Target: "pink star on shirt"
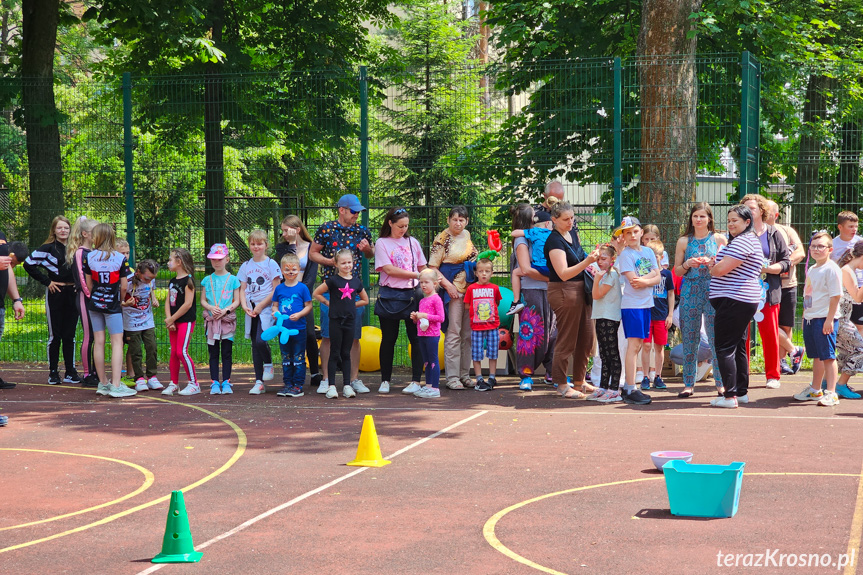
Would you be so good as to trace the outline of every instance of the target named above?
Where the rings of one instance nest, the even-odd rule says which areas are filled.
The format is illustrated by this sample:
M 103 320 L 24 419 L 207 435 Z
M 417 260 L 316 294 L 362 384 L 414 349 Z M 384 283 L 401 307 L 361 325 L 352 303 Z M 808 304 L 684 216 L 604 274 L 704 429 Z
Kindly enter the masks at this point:
M 354 291 L 353 289 L 349 287 L 350 286 L 346 284 L 343 288 L 339 288 L 339 290 L 342 294 L 341 300 L 342 299 L 352 299 L 352 295 Z

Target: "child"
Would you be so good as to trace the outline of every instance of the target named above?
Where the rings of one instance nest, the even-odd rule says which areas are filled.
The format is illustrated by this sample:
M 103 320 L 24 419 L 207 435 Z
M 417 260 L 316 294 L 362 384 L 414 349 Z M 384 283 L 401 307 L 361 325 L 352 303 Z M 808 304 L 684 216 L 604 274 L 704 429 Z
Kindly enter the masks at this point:
M 235 311 L 240 305 L 240 282 L 238 278 L 227 271 L 226 266 L 230 262 L 227 244 L 216 243 L 211 247 L 207 256 L 215 272 L 202 280 L 202 287 L 200 302 L 204 310 L 203 315 L 208 346 L 211 383 L 210 394 L 233 394 L 232 385 L 230 381 L 232 366 L 232 350 L 237 320 Z M 219 373 L 219 360 L 220 356 L 222 364 L 222 378 Z
M 113 228 L 106 224 L 99 224 L 92 230 L 93 250 L 88 253 L 83 268 L 87 288 L 90 294 L 87 303 L 93 330 L 95 343 L 94 358 L 95 369 L 99 379 L 97 390 L 98 394 L 119 398 L 136 395 L 136 391 L 121 383 L 121 373 L 123 361 L 123 323 L 121 303 L 125 297 L 128 284 L 129 269 L 127 259 L 115 250 L 115 237 Z M 110 333 L 112 380 L 107 379 L 105 369 L 105 329 Z
M 627 349 L 625 359 L 625 383 L 623 399 L 627 404 L 645 405 L 651 403 L 651 398 L 636 389 L 636 362 L 644 340 L 649 336 L 650 320 L 650 310 L 653 306 L 653 287 L 661 281 L 658 264 L 654 252 L 640 244 L 641 228 L 639 220 L 634 217 L 628 216 L 623 218 L 620 227 L 614 231 L 614 236 L 624 235 L 625 246 L 618 259 L 618 267 L 622 276 L 626 279 L 621 303 L 621 320 L 627 340 Z
M 241 299 L 241 304 L 246 314 L 245 325 L 245 337 L 252 340 L 252 356 L 255 374 L 255 383 L 249 393 L 254 395 L 266 393 L 264 381 L 273 380 L 272 354 L 269 343 L 261 338 L 262 332 L 272 326 L 272 317 L 269 301 L 275 288 L 281 282 L 281 271 L 278 264 L 267 256 L 269 242 L 267 234 L 262 230 L 254 230 L 249 235 L 248 242 L 252 255 L 251 259 L 242 264 L 237 275 L 246 296 Z
M 475 391 L 491 391 L 496 383 L 496 367 L 499 349 L 499 326 L 498 305 L 502 298 L 498 286 L 490 282 L 493 269 L 492 261 L 486 258 L 476 261 L 476 282 L 468 286 L 464 298 L 464 303 L 470 319 L 471 331 L 472 357 L 476 379 Z M 487 383 L 483 378 L 481 365 L 484 349 L 489 361 L 489 378 Z
M 809 249 L 816 264 L 808 270 L 804 289 L 803 308 L 803 331 L 806 354 L 813 360 L 812 379 L 811 385 L 792 397 L 797 400 L 803 401 L 817 400 L 820 406 L 834 406 L 839 404 L 839 398 L 835 391 L 837 382 L 836 341 L 838 326 L 837 311 L 842 293 L 842 272 L 836 263 L 831 260 L 833 241 L 828 232 L 824 231 L 815 234 L 810 241 Z M 822 379 L 826 379 L 826 390 L 821 390 Z
M 131 350 L 129 348 L 124 328 L 124 343 L 126 344 L 125 363 L 123 371 L 125 375 L 123 378 L 124 383 L 131 387 L 136 385 L 135 380 L 133 377 L 134 372 L 134 368 L 132 364 Z M 116 250 L 124 256 L 129 262 L 131 252 L 129 243 L 125 240 L 121 238 L 116 238 Z M 127 279 L 131 283 L 135 274 L 130 270 L 130 274 Z M 122 305 L 129 299 L 129 295 L 127 291 L 126 299 Z M 125 308 L 124 310 L 124 326 L 125 324 Z
M 642 356 L 642 365 L 647 366 L 651 365 L 651 351 L 653 351 L 653 364 L 657 371 L 651 372 L 654 376 L 652 383 L 655 389 L 663 390 L 667 388 L 660 375 L 664 360 L 664 349 L 668 341 L 668 331 L 672 324 L 675 298 L 675 294 L 672 273 L 668 269 L 662 268 L 659 271 L 662 281 L 654 286 L 649 335 L 644 341 Z M 664 252 L 663 243 L 657 240 L 649 242 L 646 246 L 653 251 L 658 260 Z M 650 389 L 651 379 L 645 375 L 641 383 L 641 388 L 645 390 Z
M 130 282 L 130 287 L 122 304 L 123 308 L 124 339 L 128 346 L 128 355 L 131 360 L 131 369 L 130 374 L 134 374 L 135 387 L 136 391 L 142 391 L 163 389 L 163 386 L 156 376 L 157 372 L 157 347 L 153 309 L 160 305 L 155 295 L 155 279 L 159 266 L 152 260 L 146 259 L 139 262 Z M 143 340 L 146 353 L 146 375 L 143 367 L 141 346 Z
M 311 295 L 307 286 L 299 281 L 300 273 L 300 261 L 296 254 L 288 253 L 281 258 L 281 266 L 284 282 L 276 287 L 272 296 L 272 313 L 278 312 L 289 317 L 281 324 L 285 329 L 298 330 L 298 334 L 290 336 L 286 344 L 280 343 L 282 362 L 284 387 L 276 396 L 300 397 L 304 395 L 303 390 L 306 372 L 305 356 L 306 352 L 306 316 L 312 312 Z
M 436 291 L 438 283 L 438 275 L 436 270 L 426 268 L 419 274 L 419 284 L 424 295 L 419 304 L 419 311 L 411 313 L 411 319 L 418 324 L 418 342 L 425 367 L 426 381 L 424 386 L 413 394 L 417 397 L 422 398 L 440 398 L 439 384 L 440 374 L 439 355 L 440 327 L 445 318 L 442 300 Z
M 618 331 L 621 319 L 621 291 L 620 274 L 614 267 L 616 252 L 613 246 L 605 245 L 599 248 L 600 256 L 597 262 L 600 271 L 595 273 L 592 294 L 593 299 L 592 318 L 595 322 L 595 328 L 601 362 L 601 375 L 598 386 L 586 399 L 606 403 L 615 403 L 623 400 L 619 391 L 622 367 L 618 341 Z
M 170 352 L 170 384 L 163 390 L 162 395 L 173 395 L 178 388 L 181 362 L 189 378 L 189 384 L 178 394 L 188 396 L 200 393 L 200 387 L 196 377 L 195 367 L 189 352 L 189 347 L 197 315 L 195 298 L 194 265 L 191 255 L 187 249 L 172 249 L 168 262 L 168 269 L 176 275 L 169 281 L 169 305 L 165 306 L 165 325 L 169 332 Z
M 530 242 L 531 252 L 531 265 L 536 271 L 545 276 L 549 276 L 548 263 L 544 254 L 544 247 L 552 228 L 551 215 L 546 211 L 536 211 L 534 217 L 535 223 L 534 228 L 513 230 L 510 235 L 514 238 L 525 237 Z M 526 275 L 526 271 L 516 267 L 513 271 L 511 277 L 513 296 L 513 303 L 505 315 L 513 315 L 521 311 L 524 307 L 524 303 L 521 298 L 521 277 Z M 556 198 L 550 196 L 551 206 L 557 203 Z
M 857 235 L 859 224 L 859 219 L 855 212 L 849 211 L 841 211 L 837 217 L 837 228 L 839 232 L 839 236 L 833 239 L 833 249 L 831 257 L 833 261 L 838 262 L 846 252 L 854 246 L 859 241 L 863 240 L 863 236 Z M 852 311 L 850 320 L 861 334 L 863 334 L 863 304 L 859 304 L 855 303 L 852 307 Z M 856 274 L 858 282 L 858 287 L 863 287 L 863 270 L 857 270 Z
M 369 299 L 360 279 L 352 275 L 354 259 L 353 253 L 350 249 L 344 248 L 337 252 L 334 259 L 336 264 L 337 274 L 330 277 L 314 290 L 314 298 L 323 305 L 329 305 L 330 354 L 328 361 L 328 375 L 334 383 L 337 368 L 340 361 L 343 373 L 343 394 L 345 398 L 352 398 L 357 394 L 350 385 L 351 367 L 351 350 L 354 339 L 354 323 L 356 319 L 356 308 L 368 305 Z M 325 397 L 332 399 L 339 396 L 335 384 L 330 383 Z M 330 293 L 330 301 L 323 297 L 324 293 Z M 355 297 L 359 298 L 355 303 Z
M 73 268 L 73 279 L 76 289 L 76 295 L 75 304 L 81 318 L 82 328 L 82 336 L 80 354 L 84 375 L 82 386 L 96 388 L 99 382 L 94 363 L 94 336 L 87 301 L 91 295 L 86 283 L 84 265 L 92 246 L 91 237 L 92 231 L 99 222 L 82 216 L 74 223 L 67 245 L 66 256 L 67 264 Z
M 650 224 L 643 226 L 641 242 L 642 246 L 648 246 L 649 243 L 654 241 L 662 243 L 660 237 L 659 228 L 655 225 Z M 669 258 L 667 252 L 663 249 L 661 256 L 657 256 L 660 266 L 664 269 L 668 269 L 670 264 Z

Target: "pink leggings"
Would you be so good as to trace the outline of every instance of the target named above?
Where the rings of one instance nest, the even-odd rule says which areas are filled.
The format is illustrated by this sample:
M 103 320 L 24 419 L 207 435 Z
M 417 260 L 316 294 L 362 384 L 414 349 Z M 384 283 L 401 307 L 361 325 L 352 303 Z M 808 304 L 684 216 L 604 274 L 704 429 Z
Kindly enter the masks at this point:
M 179 385 L 180 367 L 182 363 L 191 383 L 197 383 L 194 364 L 189 353 L 189 346 L 195 325 L 194 321 L 186 323 L 175 323 L 176 331 L 169 330 L 170 352 L 169 366 L 171 382 Z

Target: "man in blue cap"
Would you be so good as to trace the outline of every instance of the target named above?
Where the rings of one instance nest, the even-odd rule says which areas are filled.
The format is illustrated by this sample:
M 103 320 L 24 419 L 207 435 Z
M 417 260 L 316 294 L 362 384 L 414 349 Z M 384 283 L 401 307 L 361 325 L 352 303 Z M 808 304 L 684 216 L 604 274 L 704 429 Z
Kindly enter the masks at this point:
M 374 254 L 374 246 L 370 231 L 367 227 L 357 223 L 360 213 L 366 209 L 355 194 L 345 194 L 337 201 L 338 219 L 322 224 L 316 232 L 309 251 L 309 258 L 319 264 L 321 281 L 325 280 L 336 273 L 334 257 L 339 250 L 347 248 L 354 253 L 353 275 L 360 278 L 362 257 L 372 258 Z M 329 388 L 327 363 L 330 351 L 329 328 L 329 308 L 321 304 L 321 362 L 322 380 L 318 382 L 312 381 L 312 386 L 318 384 L 317 393 L 326 394 Z M 360 348 L 359 344 L 362 334 L 362 308 L 358 308 L 355 324 L 355 337 L 351 353 L 352 371 L 350 385 L 356 393 L 368 393 L 369 390 L 358 377 Z

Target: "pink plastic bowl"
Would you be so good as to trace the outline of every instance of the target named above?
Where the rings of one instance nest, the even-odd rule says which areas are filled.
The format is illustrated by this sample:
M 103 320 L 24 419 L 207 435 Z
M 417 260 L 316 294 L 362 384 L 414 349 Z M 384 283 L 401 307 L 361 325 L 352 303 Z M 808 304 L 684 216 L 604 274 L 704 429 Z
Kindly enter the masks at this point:
M 664 464 L 669 461 L 676 460 L 681 460 L 690 463 L 692 459 L 693 455 L 692 453 L 683 451 L 658 451 L 650 454 L 653 463 L 657 469 L 661 471 Z

